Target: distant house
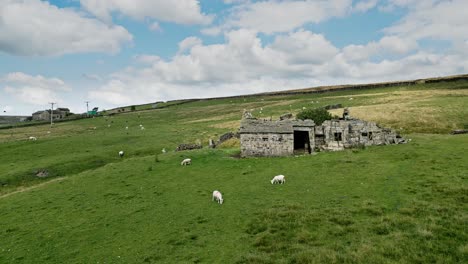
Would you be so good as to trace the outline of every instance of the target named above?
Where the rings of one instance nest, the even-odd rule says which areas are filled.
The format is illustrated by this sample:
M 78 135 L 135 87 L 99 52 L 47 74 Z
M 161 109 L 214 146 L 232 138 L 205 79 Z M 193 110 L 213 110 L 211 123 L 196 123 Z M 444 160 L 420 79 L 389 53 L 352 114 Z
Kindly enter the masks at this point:
M 57 120 L 62 119 L 69 115 L 70 115 L 70 110 L 67 108 L 58 108 L 55 110 L 51 111 L 50 109 L 48 110 L 38 111 L 32 114 L 32 119 L 36 121 L 46 120 L 50 120 L 51 119 L 51 115 L 52 113 L 52 118 L 53 120 Z
M 66 108 L 57 108 L 56 111 L 60 112 L 62 117 L 60 118 L 63 118 L 69 115 L 70 115 L 70 109 Z

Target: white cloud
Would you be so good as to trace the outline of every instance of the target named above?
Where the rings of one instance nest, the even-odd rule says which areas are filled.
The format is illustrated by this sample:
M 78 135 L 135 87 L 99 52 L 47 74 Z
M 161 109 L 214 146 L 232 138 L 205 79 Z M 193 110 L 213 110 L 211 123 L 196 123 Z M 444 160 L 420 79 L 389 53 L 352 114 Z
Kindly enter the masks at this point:
M 112 21 L 112 12 L 118 12 L 123 15 L 131 17 L 138 20 L 142 20 L 147 18 L 182 24 L 209 24 L 212 20 L 212 16 L 208 15 L 202 13 L 198 0 L 173 0 L 169 1 L 165 0 L 134 0 L 130 1 L 126 0 L 79 0 L 84 8 L 97 17 L 109 23 Z
M 36 0 L 29 0 L 25 1 L 17 0 L 2 0 L 0 4 L 0 51 L 16 55 L 32 56 L 59 55 L 72 53 L 95 52 L 109 52 L 111 53 L 119 51 L 123 44 L 132 41 L 132 36 L 127 30 L 120 26 L 113 26 L 104 24 L 98 20 L 89 18 L 71 9 L 61 8 L 52 5 L 47 2 Z
M 194 38 L 187 42 L 196 44 L 184 46 L 185 53 L 179 53 L 169 60 L 161 59 L 147 60 L 147 64 L 129 67 L 112 75 L 110 80 L 103 86 L 89 93 L 89 98 L 117 105 L 181 98 L 194 98 L 243 94 L 332 84 L 375 82 L 455 74 L 468 71 L 468 54 L 461 56 L 449 54 L 440 54 L 419 50 L 416 42 L 394 36 L 386 36 L 379 40 L 365 45 L 351 45 L 339 50 L 322 35 L 303 30 L 275 36 L 271 44 L 263 44 L 256 31 L 244 29 L 230 31 L 225 34 L 225 43 L 205 45 Z M 373 55 L 380 56 L 378 60 L 372 59 Z
M 65 91 L 71 91 L 71 88 L 67 86 L 63 80 L 56 78 L 47 78 L 41 75 L 32 76 L 21 72 L 12 72 L 14 73 L 9 73 L 4 77 L 0 80 L 4 82 L 18 85 L 22 85 L 34 87 L 43 88 L 54 90 Z
M 299 30 L 301 31 L 294 32 L 287 35 L 281 35 L 276 37 L 275 40 L 271 46 L 272 49 L 282 52 L 286 57 L 287 63 L 295 63 L 299 64 L 303 63 L 310 64 L 321 64 L 333 58 L 338 53 L 338 49 L 333 46 L 323 35 L 313 33 L 309 31 Z
M 349 45 L 343 48 L 343 56 L 349 61 L 360 61 L 367 60 L 374 56 L 386 57 L 394 55 L 404 55 L 412 51 L 416 50 L 418 46 L 415 40 L 409 39 L 404 39 L 394 36 L 385 36 L 376 42 L 372 41 L 365 45 Z
M 180 42 L 178 43 L 179 48 L 178 52 L 179 54 L 184 52 L 190 49 L 195 46 L 200 45 L 202 44 L 202 40 L 200 38 L 191 36 L 193 37 L 190 37 L 186 38 Z
M 248 2 L 234 6 L 230 11 L 230 15 L 220 27 L 211 28 L 202 32 L 209 34 L 213 34 L 217 31 L 224 29 L 240 28 L 252 30 L 270 34 L 278 32 L 287 32 L 301 27 L 305 24 L 322 22 L 333 17 L 341 17 L 347 14 L 352 8 L 352 0 L 291 0 L 287 1 L 283 0 L 267 0 L 269 1 L 252 2 Z
M 358 12 L 365 12 L 377 6 L 378 0 L 365 0 L 356 3 L 353 8 L 353 11 Z
M 59 95 L 65 92 L 69 92 L 72 90 L 63 80 L 56 78 L 47 78 L 41 75 L 33 76 L 20 72 L 14 72 L 6 75 L 0 79 L 0 83 L 5 83 L 4 91 L 9 94 L 18 99 L 22 102 L 25 103 L 37 105 L 43 105 L 52 101 L 61 103 L 63 101 Z
M 151 64 L 155 63 L 160 60 L 162 59 L 158 56 L 145 54 L 140 54 L 142 55 L 138 55 L 134 56 L 135 61 L 136 61 L 143 64 Z
M 149 25 L 149 29 L 152 31 L 158 32 L 162 32 L 162 28 L 161 28 L 159 23 L 158 22 L 154 22 Z
M 468 34 L 468 16 L 465 14 L 468 9 L 468 1 L 464 0 L 440 1 L 435 1 L 431 0 L 427 1 L 401 0 L 392 0 L 393 4 L 406 7 L 409 11 L 398 23 L 383 30 L 388 34 L 396 35 L 402 38 L 407 38 L 415 40 L 427 39 L 448 40 L 454 42 L 461 42 L 465 41 Z

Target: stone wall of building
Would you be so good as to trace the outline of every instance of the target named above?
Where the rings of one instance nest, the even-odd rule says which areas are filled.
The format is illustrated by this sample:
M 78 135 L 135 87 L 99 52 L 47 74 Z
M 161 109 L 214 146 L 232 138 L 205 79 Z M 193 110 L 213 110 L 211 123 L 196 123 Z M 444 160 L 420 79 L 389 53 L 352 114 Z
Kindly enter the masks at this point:
M 255 134 L 240 134 L 241 148 L 241 157 L 256 156 L 283 156 L 292 155 L 294 151 L 294 138 L 293 134 L 286 134 L 264 133 L 259 133 Z
M 330 120 L 326 121 L 320 126 L 316 127 L 315 135 L 316 137 L 316 146 L 324 150 L 329 150 L 334 151 L 341 150 L 348 148 L 363 146 L 395 144 L 401 143 L 404 141 L 394 130 L 379 127 L 376 123 L 355 119 L 349 120 Z M 323 134 L 323 138 L 319 136 Z

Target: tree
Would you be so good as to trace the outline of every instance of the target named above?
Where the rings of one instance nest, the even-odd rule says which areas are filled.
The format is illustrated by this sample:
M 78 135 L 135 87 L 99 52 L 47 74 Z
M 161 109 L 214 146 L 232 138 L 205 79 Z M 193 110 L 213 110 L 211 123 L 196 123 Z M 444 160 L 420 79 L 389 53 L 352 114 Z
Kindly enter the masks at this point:
M 132 105 L 131 107 L 131 111 L 135 111 L 136 109 L 135 105 Z
M 326 109 L 322 108 L 317 108 L 313 109 L 307 109 L 300 112 L 296 115 L 297 119 L 304 120 L 308 119 L 312 120 L 316 123 L 314 124 L 320 125 L 326 120 L 330 120 L 337 117 L 333 117 Z

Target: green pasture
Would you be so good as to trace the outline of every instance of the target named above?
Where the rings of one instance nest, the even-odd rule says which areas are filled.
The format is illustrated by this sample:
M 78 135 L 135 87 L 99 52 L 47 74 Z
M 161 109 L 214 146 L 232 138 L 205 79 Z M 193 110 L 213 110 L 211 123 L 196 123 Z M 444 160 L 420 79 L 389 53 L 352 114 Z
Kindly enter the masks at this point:
M 450 130 L 468 127 L 468 82 L 454 82 L 379 89 L 302 95 L 266 96 L 200 101 L 159 109 L 140 111 L 55 124 L 0 130 L 0 263 L 463 263 L 468 261 L 468 185 L 468 135 L 449 135 Z M 277 117 L 287 111 L 296 113 L 302 109 L 339 103 L 350 108 L 358 117 L 375 121 L 399 131 L 412 142 L 402 145 L 379 146 L 336 152 L 321 152 L 315 155 L 274 158 L 238 158 L 239 150 L 231 143 L 224 148 L 174 152 L 178 144 L 200 142 L 206 146 L 209 139 L 237 129 L 243 111 L 248 110 L 261 118 Z M 223 193 L 225 203 L 221 206 L 211 201 L 211 192 L 216 189 Z M 286 185 L 271 185 L 270 179 L 277 174 L 286 175 Z M 50 174 L 47 178 L 36 178 L 35 171 L 46 168 Z M 185 158 L 193 159 L 192 166 L 181 166 L 180 161 Z M 38 141 L 27 141 L 28 136 L 36 136 Z M 126 152 L 122 159 L 116 154 L 121 150 Z

